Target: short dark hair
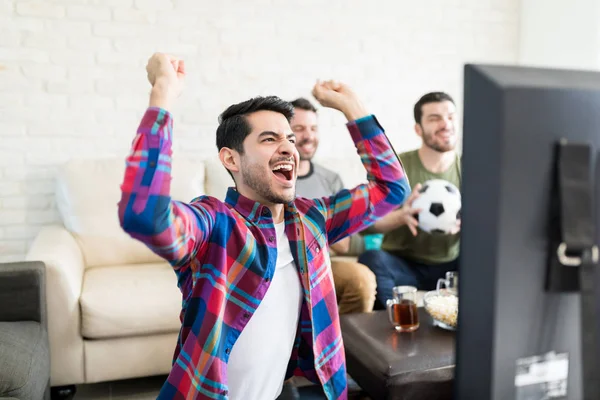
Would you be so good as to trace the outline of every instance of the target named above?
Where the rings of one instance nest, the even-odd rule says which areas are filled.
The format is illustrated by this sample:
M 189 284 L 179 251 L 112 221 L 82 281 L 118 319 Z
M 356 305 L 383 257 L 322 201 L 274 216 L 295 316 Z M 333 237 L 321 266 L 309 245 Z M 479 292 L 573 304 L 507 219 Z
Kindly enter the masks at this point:
M 277 112 L 283 114 L 289 122 L 293 116 L 294 112 L 293 106 L 288 102 L 283 100 L 276 96 L 259 96 L 240 103 L 229 106 L 218 118 L 219 125 L 216 132 L 216 144 L 219 152 L 224 146 L 235 150 L 242 154 L 244 153 L 243 142 L 250 133 L 252 128 L 245 117 L 251 113 L 264 110 Z
M 291 103 L 294 108 L 296 108 L 308 111 L 317 112 L 317 110 L 315 107 L 308 99 L 300 97 L 292 101 Z
M 431 92 L 422 96 L 419 100 L 414 107 L 414 118 L 416 123 L 420 125 L 423 114 L 422 109 L 423 105 L 430 103 L 446 101 L 451 101 L 454 105 L 454 101 L 450 95 L 446 93 L 442 92 Z

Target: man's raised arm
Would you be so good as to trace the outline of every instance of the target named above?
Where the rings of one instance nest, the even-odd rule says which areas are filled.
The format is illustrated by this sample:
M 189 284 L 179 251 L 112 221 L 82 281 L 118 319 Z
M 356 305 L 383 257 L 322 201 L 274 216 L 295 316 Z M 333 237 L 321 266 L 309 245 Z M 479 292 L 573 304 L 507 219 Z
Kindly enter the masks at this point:
M 118 209 L 121 226 L 129 235 L 145 244 L 154 252 L 167 260 L 177 269 L 186 265 L 196 254 L 202 243 L 209 234 L 214 219 L 210 212 L 197 204 L 192 205 L 172 200 L 170 195 L 172 143 L 173 135 L 173 119 L 169 110 L 173 101 L 180 94 L 185 73 L 185 67 L 182 60 L 160 53 L 155 53 L 148 62 L 147 69 L 148 79 L 152 87 L 149 106 L 142 118 L 130 152 L 126 160 L 126 168 L 121 188 L 122 194 Z
M 323 83 L 317 83 L 313 91 L 314 97 L 324 106 L 341 111 L 348 120 L 347 126 L 366 171 L 368 183 L 349 190 L 344 190 L 324 200 L 323 207 L 326 213 L 328 239 L 331 244 L 344 237 L 363 230 L 404 203 L 411 191 L 405 172 L 383 129 L 374 116 L 368 113 L 353 91 L 346 85 L 333 81 Z

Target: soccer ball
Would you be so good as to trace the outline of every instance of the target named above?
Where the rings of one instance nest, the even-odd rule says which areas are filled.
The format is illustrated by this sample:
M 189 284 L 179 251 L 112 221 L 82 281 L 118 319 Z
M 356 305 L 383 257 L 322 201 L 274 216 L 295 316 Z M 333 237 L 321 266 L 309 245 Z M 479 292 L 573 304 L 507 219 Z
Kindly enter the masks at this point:
M 453 184 L 445 180 L 439 179 L 434 179 L 423 182 L 419 197 L 413 202 L 412 207 L 416 209 L 421 209 L 421 212 L 416 216 L 419 222 L 419 228 L 426 232 L 435 233 L 449 234 L 456 225 L 459 218 L 460 220 L 461 204 L 461 195 L 459 189 Z

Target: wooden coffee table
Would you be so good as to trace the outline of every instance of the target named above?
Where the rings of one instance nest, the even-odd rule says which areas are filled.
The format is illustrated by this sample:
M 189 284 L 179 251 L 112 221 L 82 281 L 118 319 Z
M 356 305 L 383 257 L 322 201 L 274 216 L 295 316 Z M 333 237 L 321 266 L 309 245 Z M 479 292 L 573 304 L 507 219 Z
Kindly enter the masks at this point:
M 373 399 L 452 399 L 452 389 L 454 372 L 455 348 L 455 333 L 434 326 L 432 319 L 423 308 L 419 308 L 420 328 L 413 333 L 400 333 L 395 331 L 388 320 L 387 311 L 377 311 L 370 313 L 340 315 L 341 328 L 345 347 L 348 372 L 363 390 Z

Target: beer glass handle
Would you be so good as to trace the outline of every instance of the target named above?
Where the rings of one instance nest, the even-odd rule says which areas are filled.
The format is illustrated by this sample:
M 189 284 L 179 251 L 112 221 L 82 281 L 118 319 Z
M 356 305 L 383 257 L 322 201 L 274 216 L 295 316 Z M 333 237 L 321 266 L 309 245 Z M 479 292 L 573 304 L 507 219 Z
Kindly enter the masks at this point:
M 439 292 L 442 286 L 446 287 L 448 284 L 446 280 L 447 279 L 441 278 L 437 280 L 436 291 Z
M 394 321 L 393 310 L 393 306 L 396 302 L 395 299 L 388 299 L 386 302 L 386 306 L 389 320 L 391 324 L 395 326 L 396 322 Z

